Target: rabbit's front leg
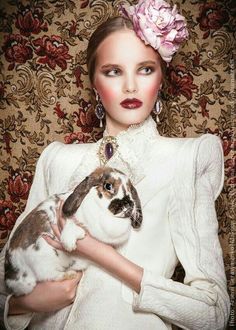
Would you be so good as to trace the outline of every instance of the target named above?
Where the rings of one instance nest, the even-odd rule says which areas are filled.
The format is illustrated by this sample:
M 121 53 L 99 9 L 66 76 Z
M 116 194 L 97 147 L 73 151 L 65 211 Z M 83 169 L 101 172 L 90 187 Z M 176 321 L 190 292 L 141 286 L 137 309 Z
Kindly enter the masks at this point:
M 66 250 L 70 252 L 76 249 L 76 243 L 78 239 L 82 239 L 84 238 L 86 233 L 84 229 L 81 227 L 75 224 L 74 220 L 70 219 L 66 219 L 66 223 L 61 233 L 61 235 L 60 239 L 63 246 Z

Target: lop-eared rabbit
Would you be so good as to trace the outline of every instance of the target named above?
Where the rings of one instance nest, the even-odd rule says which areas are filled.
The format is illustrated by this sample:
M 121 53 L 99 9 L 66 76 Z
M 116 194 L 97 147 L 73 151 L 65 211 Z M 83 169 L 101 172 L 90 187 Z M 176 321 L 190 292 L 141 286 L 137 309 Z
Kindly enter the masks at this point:
M 72 191 L 61 194 L 56 194 L 44 201 L 29 213 L 16 229 L 9 241 L 6 253 L 5 266 L 5 283 L 10 292 L 18 296 L 30 293 L 38 282 L 49 280 L 61 280 L 69 277 L 73 277 L 76 271 L 86 269 L 89 263 L 85 258 L 79 257 L 74 254 L 68 253 L 76 249 L 76 240 L 84 238 L 86 232 L 84 228 L 94 237 L 117 248 L 121 246 L 128 240 L 131 228 L 140 228 L 142 221 L 142 214 L 140 201 L 136 190 L 127 176 L 118 170 L 107 167 L 99 167 L 88 176 Z M 56 249 L 47 243 L 41 234 L 46 233 L 53 235 L 51 224 L 57 224 L 57 217 L 59 206 L 63 202 L 62 211 L 62 216 L 67 220 L 61 234 L 61 242 L 66 252 Z

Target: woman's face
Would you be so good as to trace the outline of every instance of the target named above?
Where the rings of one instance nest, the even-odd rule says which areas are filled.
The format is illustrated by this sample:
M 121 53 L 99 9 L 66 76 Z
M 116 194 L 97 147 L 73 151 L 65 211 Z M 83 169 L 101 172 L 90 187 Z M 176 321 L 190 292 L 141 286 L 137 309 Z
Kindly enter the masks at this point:
M 150 46 L 146 46 L 136 35 L 134 31 L 127 29 L 110 34 L 99 46 L 97 50 L 96 66 L 95 70 L 93 86 L 97 91 L 101 99 L 101 101 L 106 111 L 106 126 L 107 130 L 110 135 L 116 135 L 121 131 L 128 128 L 131 124 L 138 124 L 144 121 L 152 111 L 160 88 L 162 78 L 162 74 L 159 56 L 155 50 Z

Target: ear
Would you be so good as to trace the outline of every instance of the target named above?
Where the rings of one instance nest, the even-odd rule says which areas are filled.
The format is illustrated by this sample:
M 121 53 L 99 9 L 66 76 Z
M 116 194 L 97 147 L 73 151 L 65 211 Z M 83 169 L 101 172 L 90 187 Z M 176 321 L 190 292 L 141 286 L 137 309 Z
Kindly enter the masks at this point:
M 101 176 L 95 171 L 94 172 L 85 178 L 75 189 L 72 194 L 68 197 L 63 205 L 62 210 L 63 214 L 67 217 L 69 217 L 73 215 L 77 210 L 80 206 L 83 200 L 93 186 L 95 186 L 99 184 L 101 180 Z
M 133 228 L 139 228 L 141 225 L 143 218 L 141 206 L 141 204 L 137 191 L 133 185 L 130 180 L 129 180 L 128 184 L 130 189 L 131 195 L 135 204 L 135 211 L 131 216 L 131 224 Z

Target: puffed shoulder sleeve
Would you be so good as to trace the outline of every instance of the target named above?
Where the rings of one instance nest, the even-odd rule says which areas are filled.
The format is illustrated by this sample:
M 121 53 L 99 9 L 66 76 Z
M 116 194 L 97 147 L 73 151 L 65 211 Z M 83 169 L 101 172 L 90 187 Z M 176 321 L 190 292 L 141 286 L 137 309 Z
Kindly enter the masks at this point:
M 26 207 L 23 213 L 19 216 L 13 229 L 11 234 L 30 211 L 35 207 L 42 201 L 48 197 L 48 168 L 53 157 L 60 147 L 61 143 L 57 142 L 53 142 L 43 150 L 38 160 L 34 177 L 27 202 Z M 6 245 L 1 252 L 0 259 L 0 309 L 1 315 L 0 319 L 4 324 L 7 329 L 22 330 L 26 328 L 32 318 L 33 314 L 16 315 L 12 316 L 8 316 L 8 302 L 11 296 L 7 292 L 5 285 L 4 278 L 4 265 Z
M 196 149 L 194 157 L 195 162 L 196 166 L 195 171 L 195 175 L 192 177 L 196 180 L 204 176 L 207 181 L 208 181 L 212 191 L 212 195 L 215 201 L 219 195 L 223 187 L 224 179 L 224 159 L 222 147 L 220 138 L 210 134 L 206 134 L 201 137 L 196 145 Z
M 138 311 L 153 312 L 170 322 L 184 329 L 198 330 L 202 329 L 209 330 L 221 330 L 226 327 L 229 314 L 230 303 L 226 285 L 226 280 L 221 246 L 218 237 L 218 224 L 214 202 L 222 189 L 224 177 L 223 160 L 223 154 L 220 139 L 212 135 L 207 134 L 197 139 L 188 139 L 181 149 L 177 159 L 175 175 L 170 203 L 169 221 L 172 239 L 176 254 L 185 271 L 184 283 L 180 283 L 145 270 L 141 285 L 141 293 L 134 298 L 133 308 Z

